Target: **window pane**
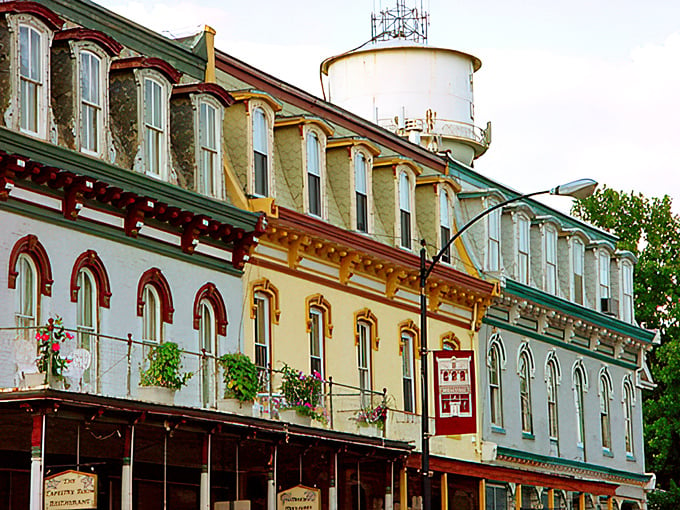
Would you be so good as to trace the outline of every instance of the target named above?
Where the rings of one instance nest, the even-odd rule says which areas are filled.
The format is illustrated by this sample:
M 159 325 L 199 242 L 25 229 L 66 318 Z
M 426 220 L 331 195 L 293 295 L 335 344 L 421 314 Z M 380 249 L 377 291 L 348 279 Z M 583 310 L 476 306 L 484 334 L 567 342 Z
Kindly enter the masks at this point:
M 367 217 L 367 195 L 357 192 L 356 195 L 357 217 L 357 230 L 361 232 L 368 232 Z
M 368 194 L 367 193 L 367 178 L 366 173 L 367 169 L 366 166 L 366 159 L 363 153 L 357 153 L 355 160 L 355 191 L 364 195 Z
M 20 26 L 20 75 L 23 77 L 30 77 L 30 28 L 25 26 Z
M 309 210 L 310 214 L 317 216 L 321 216 L 321 201 L 320 178 L 319 176 L 310 173 L 308 176 L 309 198 Z
M 405 412 L 414 412 L 414 398 L 413 375 L 413 365 L 414 361 L 413 350 L 413 337 L 408 334 L 402 334 L 402 373 L 403 387 L 404 409 Z
M 400 212 L 401 230 L 401 246 L 408 249 L 411 249 L 411 217 L 409 212 L 403 210 Z
M 30 65 L 31 71 L 29 77 L 37 82 L 42 82 L 41 75 L 41 38 L 38 31 L 30 29 Z
M 254 156 L 255 170 L 255 195 L 268 196 L 267 156 L 266 155 L 255 152 Z
M 449 241 L 450 237 L 450 228 L 443 226 L 440 229 L 440 237 L 441 247 L 445 246 L 448 241 Z M 443 252 L 441 260 L 444 262 L 449 263 L 451 262 L 451 250 L 450 246 Z
M 308 173 L 318 176 L 320 175 L 320 150 L 318 138 L 314 132 L 309 132 L 308 135 L 306 147 L 307 151 L 307 169 Z
M 267 134 L 268 129 L 266 116 L 261 108 L 256 108 L 254 112 L 253 125 L 253 145 L 255 151 L 265 155 L 268 155 L 268 138 Z
M 400 209 L 403 211 L 410 212 L 411 210 L 410 187 L 410 183 L 407 174 L 403 172 L 400 174 L 399 191 Z

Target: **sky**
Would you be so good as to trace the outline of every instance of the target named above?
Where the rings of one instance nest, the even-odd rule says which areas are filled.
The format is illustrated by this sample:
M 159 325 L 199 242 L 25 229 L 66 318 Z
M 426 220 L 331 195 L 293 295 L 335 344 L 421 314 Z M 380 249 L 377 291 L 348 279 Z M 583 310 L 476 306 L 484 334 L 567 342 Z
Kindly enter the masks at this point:
M 581 177 L 589 177 L 612 188 L 655 196 L 672 195 L 676 212 L 680 212 L 680 2 L 669 0 L 572 0 L 568 2 L 551 0 L 423 0 L 422 5 L 430 14 L 429 45 L 469 52 L 482 60 L 482 67 L 475 75 L 475 121 L 481 126 L 492 121 L 493 141 L 487 153 L 475 162 L 475 170 L 525 193 L 547 188 Z M 226 0 L 96 0 L 100 4 L 165 35 L 186 35 L 207 24 L 216 29 L 216 46 L 223 51 L 285 81 L 320 97 L 319 65 L 322 60 L 361 45 L 371 37 L 370 13 L 393 5 L 395 0 L 291 1 L 260 0 L 253 4 Z M 547 203 L 566 212 L 570 200 L 552 196 Z

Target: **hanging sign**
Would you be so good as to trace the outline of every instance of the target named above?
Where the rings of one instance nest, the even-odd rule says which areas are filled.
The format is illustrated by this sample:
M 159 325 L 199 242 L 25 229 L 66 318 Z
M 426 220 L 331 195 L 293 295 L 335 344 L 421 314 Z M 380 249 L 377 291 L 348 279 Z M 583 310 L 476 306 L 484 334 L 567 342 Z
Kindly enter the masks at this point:
M 88 510 L 97 508 L 97 475 L 90 473 L 69 470 L 45 478 L 44 485 L 44 510 Z
M 472 433 L 476 433 L 476 407 L 474 351 L 455 351 L 443 350 L 434 352 L 435 390 L 436 403 L 435 416 L 435 435 L 450 435 Z
M 278 501 L 277 510 L 321 510 L 321 498 L 319 489 L 307 487 L 302 485 L 299 485 L 278 493 Z

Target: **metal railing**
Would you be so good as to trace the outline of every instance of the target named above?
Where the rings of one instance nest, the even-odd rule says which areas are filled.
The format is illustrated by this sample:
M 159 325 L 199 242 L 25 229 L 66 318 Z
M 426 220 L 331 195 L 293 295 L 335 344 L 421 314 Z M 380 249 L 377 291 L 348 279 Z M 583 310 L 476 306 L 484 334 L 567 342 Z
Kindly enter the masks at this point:
M 410 130 L 420 131 L 424 135 L 440 135 L 444 137 L 449 137 L 460 138 L 472 141 L 482 146 L 487 147 L 490 142 L 490 134 L 488 130 L 470 123 L 454 120 L 436 118 L 432 119 L 420 118 L 409 118 L 404 120 L 403 125 L 397 123 L 395 118 L 382 118 L 377 121 L 378 125 L 401 136 L 406 136 Z

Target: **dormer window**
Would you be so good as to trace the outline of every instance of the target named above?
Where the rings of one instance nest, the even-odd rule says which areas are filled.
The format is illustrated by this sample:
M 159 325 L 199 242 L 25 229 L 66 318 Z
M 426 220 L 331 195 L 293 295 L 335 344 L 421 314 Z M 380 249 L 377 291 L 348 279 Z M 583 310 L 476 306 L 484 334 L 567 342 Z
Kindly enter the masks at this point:
M 601 250 L 599 253 L 599 268 L 598 272 L 599 276 L 599 281 L 598 292 L 600 300 L 600 311 L 605 312 L 611 312 L 611 307 L 608 299 L 611 297 L 610 290 L 610 254 L 605 250 Z
M 363 152 L 356 152 L 354 160 L 355 199 L 356 201 L 356 229 L 360 232 L 368 233 L 368 170 L 367 159 Z
M 44 49 L 44 35 L 33 27 L 21 24 L 19 28 L 20 40 L 19 53 L 20 69 L 21 111 L 20 115 L 21 121 L 21 130 L 38 135 L 40 120 L 40 112 L 44 105 L 43 95 L 45 80 L 44 70 L 41 62 Z
M 269 127 L 267 118 L 264 111 L 260 108 L 255 108 L 253 115 L 253 144 L 254 166 L 254 194 L 260 196 L 269 196 L 269 145 L 268 141 L 269 135 Z
M 165 155 L 168 134 L 166 129 L 167 103 L 163 84 L 153 78 L 144 78 L 144 160 L 146 173 L 158 177 L 164 176 Z
M 451 237 L 451 228 L 452 224 L 450 200 L 447 190 L 442 188 L 439 196 L 440 198 L 440 250 L 446 245 Z M 446 263 L 451 263 L 451 251 L 449 246 L 442 255 L 441 260 Z
M 487 263 L 487 270 L 496 272 L 500 270 L 500 227 L 501 213 L 498 209 L 491 212 L 488 216 L 488 240 Z M 493 207 L 495 203 L 490 203 L 489 206 Z
M 546 226 L 545 235 L 545 290 L 552 294 L 557 294 L 557 232 L 552 226 Z
M 517 277 L 519 282 L 525 284 L 529 284 L 530 251 L 530 222 L 528 218 L 522 215 L 520 215 L 517 222 L 518 230 L 518 264 Z
M 220 150 L 219 141 L 221 138 L 221 124 L 218 120 L 218 109 L 207 101 L 201 101 L 199 108 L 199 171 L 200 187 L 199 191 L 209 196 L 221 198 L 220 181 L 219 177 L 220 167 Z
M 317 217 L 322 217 L 322 178 L 321 169 L 322 165 L 321 150 L 321 144 L 319 137 L 315 131 L 310 130 L 307 132 L 306 147 L 307 188 L 308 213 Z
M 412 207 L 411 200 L 412 202 L 411 185 L 410 180 L 406 172 L 401 172 L 399 176 L 399 197 L 400 219 L 400 247 L 410 250 L 412 249 L 412 230 L 411 225 L 412 217 L 411 213 Z
M 103 121 L 102 110 L 102 89 L 101 58 L 90 51 L 80 51 L 80 92 L 81 96 L 80 121 L 80 147 L 82 151 L 96 155 L 100 153 L 102 126 Z
M 572 244 L 572 300 L 577 303 L 583 305 L 584 303 L 584 257 L 585 251 L 584 244 L 579 239 L 575 239 Z
M 627 261 L 623 261 L 621 267 L 621 300 L 622 312 L 621 319 L 626 322 L 633 323 L 633 265 Z

